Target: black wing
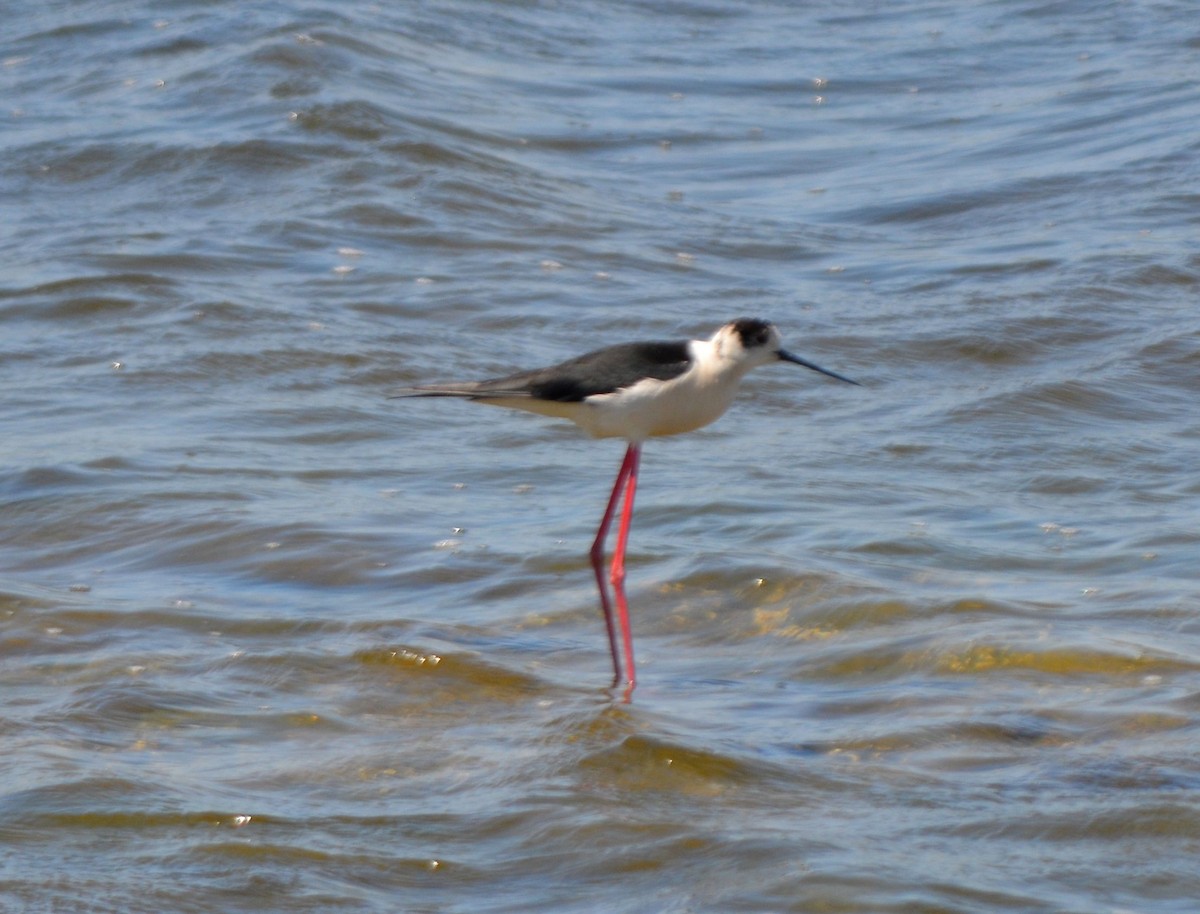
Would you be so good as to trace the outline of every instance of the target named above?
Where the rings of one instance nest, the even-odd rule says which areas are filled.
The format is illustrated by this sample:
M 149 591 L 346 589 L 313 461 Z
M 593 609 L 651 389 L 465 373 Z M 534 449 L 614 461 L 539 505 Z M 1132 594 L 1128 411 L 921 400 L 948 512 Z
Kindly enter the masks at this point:
M 669 380 L 684 373 L 692 363 L 687 341 L 669 342 L 659 341 L 616 345 L 595 351 L 547 368 L 513 374 L 505 377 L 478 382 L 471 392 L 474 397 L 527 396 L 537 399 L 562 402 L 579 402 L 590 396 L 608 393 L 631 386 L 644 379 Z

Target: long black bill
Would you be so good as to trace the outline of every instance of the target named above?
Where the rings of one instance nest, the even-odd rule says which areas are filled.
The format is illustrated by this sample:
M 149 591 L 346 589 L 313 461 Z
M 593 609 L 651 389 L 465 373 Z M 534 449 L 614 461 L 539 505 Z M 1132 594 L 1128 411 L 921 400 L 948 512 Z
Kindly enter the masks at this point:
M 778 353 L 779 359 L 785 361 L 797 364 L 823 374 L 847 383 L 853 384 L 861 387 L 860 383 L 849 378 L 819 366 L 802 358 L 781 349 Z

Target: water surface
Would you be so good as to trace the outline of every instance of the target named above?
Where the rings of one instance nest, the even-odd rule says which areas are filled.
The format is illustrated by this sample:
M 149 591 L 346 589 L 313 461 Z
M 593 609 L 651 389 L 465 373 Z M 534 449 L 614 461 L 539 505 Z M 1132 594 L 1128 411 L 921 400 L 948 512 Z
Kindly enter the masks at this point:
M 1200 892 L 1200 628 L 1197 624 L 1200 148 L 1200 31 L 1189 3 L 826 4 L 450 3 L 429 7 L 184 3 L 18 4 L 9 13 L 1 68 L 0 358 L 5 430 L 0 446 L 0 907 L 14 911 L 487 911 L 1192 912 Z M 641 682 L 629 704 L 608 688 L 608 652 L 586 554 L 622 449 L 547 420 L 454 402 L 387 400 L 400 385 L 530 368 L 624 339 L 702 336 L 741 314 L 774 319 L 791 350 L 864 382 L 860 390 L 783 365 L 756 372 L 722 421 L 694 435 L 647 444 L 628 568 Z

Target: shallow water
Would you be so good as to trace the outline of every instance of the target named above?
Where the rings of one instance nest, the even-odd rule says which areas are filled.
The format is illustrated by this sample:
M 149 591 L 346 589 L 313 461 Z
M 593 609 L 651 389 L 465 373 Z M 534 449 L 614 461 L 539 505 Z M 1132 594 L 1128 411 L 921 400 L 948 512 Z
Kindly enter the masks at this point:
M 3 441 L 0 445 L 0 907 L 7 911 L 488 911 L 1193 912 L 1200 893 L 1200 627 L 1197 623 L 1200 139 L 1200 28 L 1189 3 L 883 5 L 502 3 L 348 8 L 318 1 L 299 6 L 17 4 L 8 17 L 0 81 Z M 730 414 L 701 433 L 647 444 L 628 566 L 640 680 L 630 703 L 607 688 L 610 662 L 586 551 L 622 452 L 620 443 L 585 441 L 570 425 L 453 402 L 387 400 L 400 385 L 529 368 L 624 339 L 701 336 L 741 314 L 774 319 L 792 350 L 865 383 L 858 389 L 783 365 L 754 373 Z

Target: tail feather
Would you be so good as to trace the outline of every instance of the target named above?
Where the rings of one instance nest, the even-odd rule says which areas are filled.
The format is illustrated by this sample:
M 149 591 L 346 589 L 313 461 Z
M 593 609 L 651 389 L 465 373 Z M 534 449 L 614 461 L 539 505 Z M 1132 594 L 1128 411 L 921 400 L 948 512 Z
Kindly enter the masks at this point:
M 506 399 L 530 397 L 530 391 L 526 389 L 506 389 L 489 386 L 486 382 L 461 382 L 403 388 L 392 391 L 388 398 L 444 397 L 475 399 Z

